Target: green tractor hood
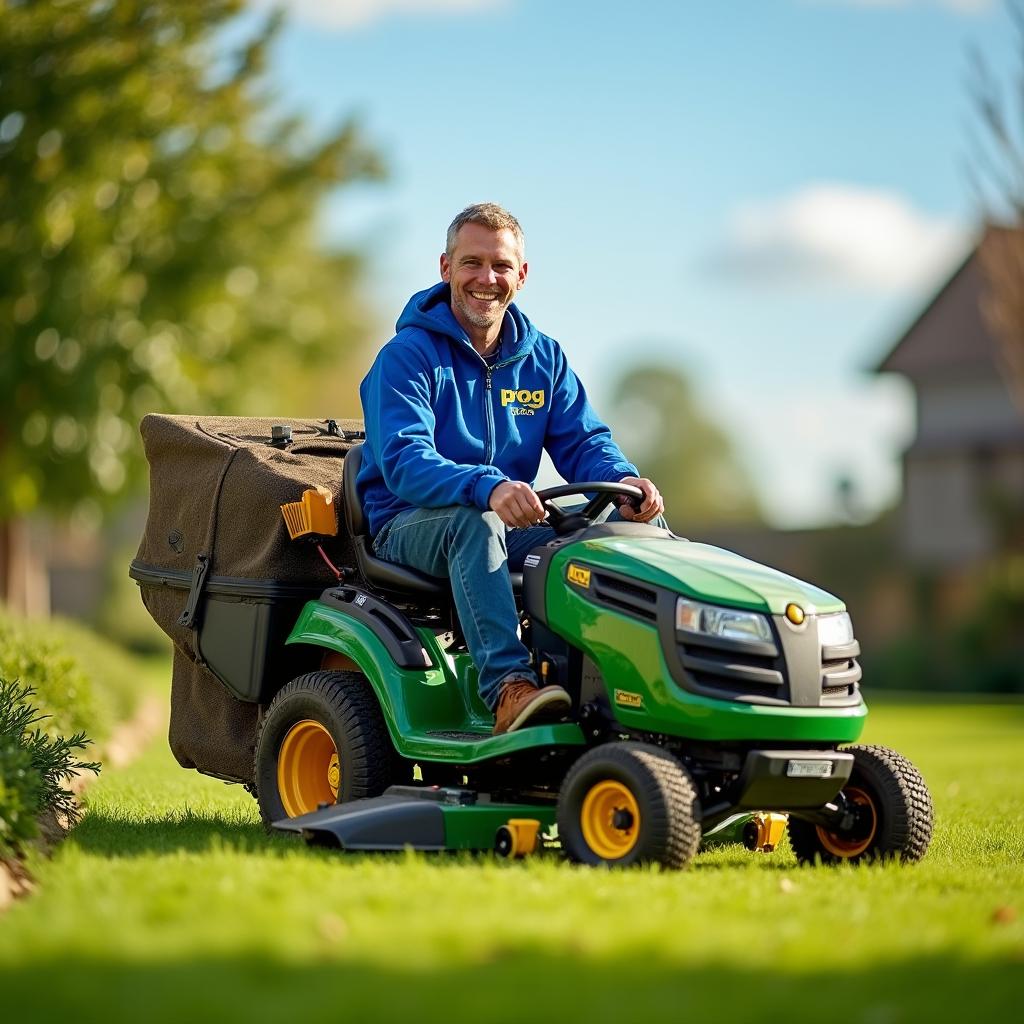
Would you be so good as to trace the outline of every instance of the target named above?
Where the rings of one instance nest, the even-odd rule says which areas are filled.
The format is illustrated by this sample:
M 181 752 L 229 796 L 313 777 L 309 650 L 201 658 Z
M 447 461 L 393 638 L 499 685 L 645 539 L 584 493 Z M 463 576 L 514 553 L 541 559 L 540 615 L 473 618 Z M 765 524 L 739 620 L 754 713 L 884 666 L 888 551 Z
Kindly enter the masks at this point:
M 860 734 L 866 709 L 859 695 L 847 680 L 852 654 L 826 669 L 813 617 L 845 610 L 841 600 L 814 586 L 726 550 L 654 532 L 597 528 L 558 550 L 547 569 L 543 621 L 582 650 L 596 666 L 617 720 L 627 728 L 700 740 L 733 739 L 754 742 L 850 742 Z M 679 594 L 709 604 L 753 611 L 777 620 L 777 649 L 774 655 L 712 645 L 680 639 L 674 627 L 673 595 Z M 784 628 L 786 606 L 796 603 L 807 616 L 807 628 Z M 842 676 L 842 693 L 823 693 L 830 670 Z M 766 681 L 758 674 L 766 669 L 775 674 Z
M 711 545 L 664 537 L 606 536 L 583 541 L 572 548 L 572 560 L 622 573 L 646 583 L 669 589 L 704 602 L 782 615 L 788 603 L 796 603 L 808 614 L 820 614 L 844 610 L 844 604 L 836 597 L 810 584 L 732 552 Z

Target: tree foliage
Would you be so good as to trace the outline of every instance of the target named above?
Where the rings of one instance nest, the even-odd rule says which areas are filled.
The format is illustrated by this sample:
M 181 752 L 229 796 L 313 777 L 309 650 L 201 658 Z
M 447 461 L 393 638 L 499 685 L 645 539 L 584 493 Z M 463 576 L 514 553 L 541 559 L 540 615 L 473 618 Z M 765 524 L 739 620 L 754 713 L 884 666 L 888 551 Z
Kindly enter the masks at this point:
M 642 474 L 652 479 L 663 493 L 669 524 L 684 534 L 695 526 L 759 522 L 761 515 L 754 491 L 728 437 L 703 410 L 686 375 L 672 366 L 646 365 L 629 370 L 619 381 L 613 393 L 612 417 L 629 458 L 638 466 Z
M 209 0 L 201 4 L 156 0 L 55 0 L 45 3 L 0 1 L 0 331 L 0 512 L 0 522 L 40 506 L 59 511 L 121 491 L 141 466 L 135 424 L 147 411 L 272 412 L 281 381 L 298 368 L 308 372 L 358 339 L 365 321 L 357 295 L 359 258 L 352 252 L 325 252 L 317 242 L 317 214 L 321 200 L 336 186 L 381 175 L 380 163 L 351 121 L 326 138 L 312 139 L 301 118 L 278 114 L 266 78 L 267 52 L 280 21 L 274 16 L 233 54 L 224 55 L 224 29 L 243 8 L 242 0 Z

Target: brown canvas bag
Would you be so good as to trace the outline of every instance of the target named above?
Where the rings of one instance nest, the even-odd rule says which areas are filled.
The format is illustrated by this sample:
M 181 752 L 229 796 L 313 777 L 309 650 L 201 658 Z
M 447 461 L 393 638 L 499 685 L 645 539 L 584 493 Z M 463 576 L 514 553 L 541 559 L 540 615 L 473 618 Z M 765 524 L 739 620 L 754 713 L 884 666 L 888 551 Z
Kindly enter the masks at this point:
M 336 566 L 351 566 L 355 560 L 345 532 L 341 482 L 344 454 L 362 439 L 362 421 L 148 415 L 140 427 L 150 471 L 150 502 L 146 528 L 130 575 L 139 582 L 145 607 L 174 644 L 169 743 L 180 765 L 243 782 L 251 782 L 254 737 L 260 709 L 287 680 L 317 666 L 303 661 L 316 655 L 297 647 L 285 651 L 282 643 L 303 604 L 334 584 L 336 579 L 311 543 L 290 541 L 279 505 L 299 500 L 307 487 L 323 486 L 332 492 L 339 525 L 338 536 L 323 542 L 325 552 Z M 274 424 L 291 427 L 292 444 L 277 448 L 269 442 Z

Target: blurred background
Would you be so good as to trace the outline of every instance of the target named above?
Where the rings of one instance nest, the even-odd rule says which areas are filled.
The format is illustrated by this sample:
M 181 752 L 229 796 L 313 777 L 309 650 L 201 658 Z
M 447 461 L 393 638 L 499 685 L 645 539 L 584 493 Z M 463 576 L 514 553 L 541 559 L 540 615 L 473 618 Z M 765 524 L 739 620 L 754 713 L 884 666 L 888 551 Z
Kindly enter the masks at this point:
M 855 618 L 868 685 L 902 690 L 1024 692 L 1024 18 L 1020 4 L 981 0 L 738 0 L 730 5 L 522 0 L 296 0 L 277 8 L 261 0 L 0 2 L 0 596 L 18 613 L 77 616 L 140 651 L 164 648 L 126 574 L 146 515 L 146 475 L 136 426 L 148 411 L 318 417 L 359 416 L 357 385 L 410 294 L 433 283 L 448 221 L 466 204 L 492 199 L 514 211 L 526 230 L 530 278 L 519 304 L 542 331 L 560 339 L 596 405 L 635 462 L 662 487 L 676 532 L 731 548 L 839 593 Z

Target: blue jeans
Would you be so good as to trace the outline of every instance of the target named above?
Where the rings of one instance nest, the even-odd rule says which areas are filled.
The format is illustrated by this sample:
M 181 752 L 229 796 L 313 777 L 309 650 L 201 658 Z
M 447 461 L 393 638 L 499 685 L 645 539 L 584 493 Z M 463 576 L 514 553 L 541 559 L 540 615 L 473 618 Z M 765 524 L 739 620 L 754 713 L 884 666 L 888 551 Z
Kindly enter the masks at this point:
M 433 576 L 450 578 L 455 607 L 469 651 L 478 671 L 480 697 L 489 709 L 495 709 L 502 680 L 513 675 L 536 679 L 529 652 L 517 635 L 518 617 L 508 572 L 521 572 L 526 554 L 553 539 L 554 530 L 546 524 L 524 528 L 506 528 L 495 512 L 481 512 L 478 508 L 460 505 L 437 508 L 414 508 L 397 514 L 374 539 L 374 551 L 382 559 L 414 568 Z M 608 519 L 621 519 L 616 509 Z
M 450 578 L 456 611 L 470 652 L 479 674 L 479 695 L 488 708 L 495 709 L 502 680 L 511 675 L 536 679 L 528 651 L 517 635 L 518 617 L 508 572 L 521 570 L 528 551 L 549 541 L 554 533 L 548 525 L 508 530 L 494 512 L 482 512 L 475 506 L 450 506 L 441 508 L 416 508 L 399 513 L 376 537 L 373 550 L 381 558 L 415 568 L 430 575 Z

